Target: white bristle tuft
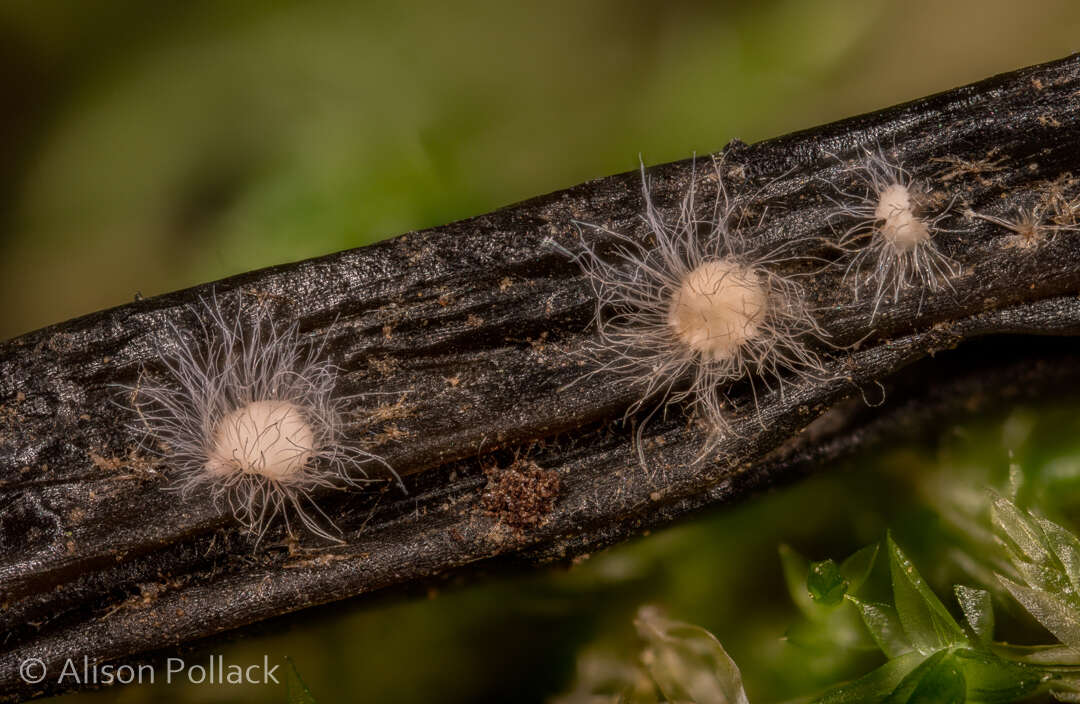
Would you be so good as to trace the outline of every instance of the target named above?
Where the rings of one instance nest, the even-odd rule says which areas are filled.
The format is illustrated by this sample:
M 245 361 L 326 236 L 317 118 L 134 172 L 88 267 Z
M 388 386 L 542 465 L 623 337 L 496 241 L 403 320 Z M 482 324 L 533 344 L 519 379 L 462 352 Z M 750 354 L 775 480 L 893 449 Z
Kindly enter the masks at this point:
M 952 287 L 951 281 L 960 274 L 960 265 L 939 251 L 934 241 L 940 222 L 950 215 L 952 201 L 932 214 L 934 200 L 919 181 L 901 166 L 890 161 L 883 152 L 866 150 L 863 161 L 850 169 L 862 186 L 864 191 L 855 193 L 841 191 L 829 219 L 855 221 L 840 236 L 840 247 L 853 255 L 843 278 L 852 282 L 854 299 L 859 300 L 869 291 L 873 305 L 872 318 L 876 317 L 883 303 L 896 303 L 908 289 L 918 289 L 921 301 L 925 294 Z
M 293 515 L 313 534 L 336 541 L 334 523 L 316 504 L 313 491 L 359 485 L 382 480 L 369 477 L 368 468 L 376 464 L 396 479 L 394 471 L 379 457 L 350 441 L 344 434 L 343 416 L 356 397 L 336 393 L 337 367 L 321 358 L 322 346 L 303 345 L 296 322 L 282 328 L 274 324 L 267 305 L 256 305 L 247 322 L 237 295 L 235 315 L 226 315 L 222 301 L 214 294 L 193 311 L 201 317 L 201 345 L 169 323 L 164 340 L 157 344 L 165 375 L 145 372 L 136 386 L 130 389 L 130 401 L 138 415 L 139 430 L 146 434 L 145 446 L 164 457 L 173 488 L 188 497 L 205 490 L 212 500 L 227 503 L 236 519 L 260 541 L 272 521 L 283 518 L 290 533 L 289 516 Z
M 653 243 L 582 222 L 580 251 L 570 254 L 579 263 L 595 295 L 597 336 L 587 354 L 594 367 L 588 375 L 601 373 L 623 378 L 639 390 L 639 398 L 626 412 L 633 415 L 652 399 L 657 406 L 637 428 L 637 444 L 640 462 L 646 463 L 641 440 L 644 426 L 657 410 L 685 402 L 705 423 L 709 436 L 701 458 L 731 433 L 729 387 L 738 380 L 749 380 L 756 408 L 759 386 L 784 393 L 785 383 L 805 377 L 826 374 L 820 357 L 807 345 L 809 339 L 827 337 L 811 315 L 801 284 L 777 271 L 777 264 L 791 260 L 778 249 L 759 252 L 729 226 L 731 210 L 718 165 L 716 170 L 717 196 L 711 217 L 700 219 L 695 215 L 695 186 L 691 186 L 674 218 L 669 220 L 654 206 L 643 166 L 644 220 Z M 586 229 L 602 230 L 617 243 L 610 257 L 602 257 L 584 241 Z

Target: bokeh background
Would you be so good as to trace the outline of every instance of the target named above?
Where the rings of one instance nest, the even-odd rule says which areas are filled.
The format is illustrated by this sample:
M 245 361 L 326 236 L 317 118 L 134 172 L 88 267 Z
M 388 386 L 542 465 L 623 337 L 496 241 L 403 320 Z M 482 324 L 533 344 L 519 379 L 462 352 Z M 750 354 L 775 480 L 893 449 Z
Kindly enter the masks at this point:
M 0 22 L 0 196 L 0 339 L 108 306 L 273 264 L 323 254 L 495 209 L 518 200 L 636 167 L 639 153 L 650 164 L 717 150 L 733 137 L 754 141 L 871 110 L 1070 53 L 1080 47 L 1080 6 L 1069 0 L 937 2 L 933 0 L 804 0 L 631 2 L 624 0 L 517 2 L 285 2 L 194 0 L 176 3 L 135 0 L 1 0 Z
M 750 142 L 886 106 L 1080 50 L 1080 4 L 1066 0 L 972 0 L 965 2 L 857 0 L 482 2 L 264 2 L 251 0 L 151 3 L 134 0 L 0 0 L 0 238 L 0 339 L 112 305 L 273 264 L 310 257 L 492 210 L 518 200 L 636 167 L 714 151 L 735 137 Z M 321 702 L 541 701 L 570 687 L 579 655 L 595 648 L 631 654 L 633 611 L 643 601 L 663 602 L 674 616 L 712 628 L 744 668 L 752 700 L 771 701 L 798 694 L 862 663 L 795 660 L 780 638 L 791 617 L 775 554 L 779 541 L 794 542 L 815 557 L 841 557 L 898 523 L 920 558 L 933 559 L 943 538 L 933 531 L 924 479 L 960 465 L 1001 473 L 1007 451 L 1026 446 L 1014 427 L 1042 428 L 1045 440 L 1028 464 L 1034 473 L 1051 464 L 1067 488 L 1057 495 L 1065 508 L 1077 481 L 1076 447 L 1054 444 L 1077 433 L 1075 414 L 1006 410 L 955 436 L 983 438 L 977 449 L 954 449 L 956 437 L 859 460 L 813 481 L 606 553 L 569 571 L 485 581 L 433 598 L 389 599 L 358 607 L 337 605 L 225 647 L 240 662 L 290 655 Z M 75 695 L 64 701 L 284 702 L 285 690 L 172 686 Z M 935 586 L 949 587 L 944 567 Z

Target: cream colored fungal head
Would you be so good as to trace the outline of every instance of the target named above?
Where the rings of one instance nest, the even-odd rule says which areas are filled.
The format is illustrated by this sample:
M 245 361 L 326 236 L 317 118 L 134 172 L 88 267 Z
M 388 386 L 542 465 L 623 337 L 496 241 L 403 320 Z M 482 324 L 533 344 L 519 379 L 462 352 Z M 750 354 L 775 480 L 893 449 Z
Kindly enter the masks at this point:
M 747 341 L 758 334 L 768 306 L 768 291 L 757 273 L 740 265 L 731 256 L 723 259 L 704 262 L 686 274 L 679 288 L 674 292 L 668 311 L 668 323 L 681 341 L 707 359 L 721 361 L 733 358 Z
M 259 475 L 271 481 L 282 482 L 295 482 L 312 457 L 315 445 L 314 431 L 305 418 L 302 410 L 292 403 L 285 401 L 263 400 L 249 403 L 228 413 L 218 424 L 205 466 L 207 472 L 223 476 L 235 472 Z
M 896 216 L 903 214 L 911 215 L 913 207 L 911 194 L 906 186 L 900 183 L 891 183 L 884 188 L 879 195 L 874 215 L 876 219 L 886 221 Z
M 898 256 L 912 252 L 917 247 L 927 242 L 930 238 L 930 230 L 926 223 L 914 215 L 909 209 L 896 212 L 883 220 L 880 226 L 881 237 L 889 244 Z
M 732 208 L 725 189 L 719 161 L 713 178 L 701 179 L 717 188 L 713 207 L 700 214 L 695 202 L 697 175 L 675 214 L 667 216 L 655 207 L 643 167 L 644 233 L 625 234 L 585 224 L 580 228 L 581 246 L 576 254 L 559 247 L 577 261 L 595 296 L 596 336 L 586 352 L 592 368 L 586 375 L 612 375 L 638 390 L 638 399 L 627 408 L 628 416 L 655 402 L 652 411 L 683 403 L 694 412 L 708 431 L 701 457 L 733 433 L 732 417 L 743 410 L 763 424 L 756 402 L 767 392 L 784 393 L 786 383 L 826 374 L 812 341 L 826 336 L 815 321 L 800 284 L 783 270 L 792 265 L 787 243 L 770 250 L 753 246 L 730 224 Z M 745 382 L 750 394 L 737 402 L 727 396 L 736 382 Z M 652 412 L 638 425 L 637 446 L 640 463 L 646 465 L 641 436 Z M 593 246 L 606 246 L 603 256 Z
M 323 345 L 305 343 L 295 322 L 282 327 L 275 325 L 268 306 L 260 304 L 245 312 L 240 295 L 221 301 L 214 295 L 192 311 L 200 320 L 201 346 L 170 323 L 163 339 L 156 343 L 160 358 L 157 372 L 149 368 L 129 391 L 149 448 L 162 454 L 173 487 L 187 497 L 203 496 L 228 505 L 236 519 L 259 540 L 276 518 L 283 518 L 290 533 L 289 516 L 295 516 L 310 532 L 334 541 L 336 527 L 317 505 L 316 491 L 370 483 L 368 469 L 377 466 L 385 477 L 398 477 L 383 460 L 347 438 L 344 419 L 359 397 L 336 392 L 338 368 L 321 357 Z

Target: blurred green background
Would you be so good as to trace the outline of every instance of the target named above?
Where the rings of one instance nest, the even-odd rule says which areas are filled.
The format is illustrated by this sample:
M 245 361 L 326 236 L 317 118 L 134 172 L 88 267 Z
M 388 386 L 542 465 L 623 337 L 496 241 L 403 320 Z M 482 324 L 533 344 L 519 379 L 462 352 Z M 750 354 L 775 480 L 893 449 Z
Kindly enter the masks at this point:
M 314 256 L 488 211 L 518 200 L 636 167 L 639 152 L 651 164 L 718 150 L 732 137 L 753 141 L 900 102 L 1018 67 L 1059 57 L 1079 48 L 1080 7 L 1075 2 L 818 0 L 628 2 L 624 0 L 521 2 L 327 2 L 80 0 L 1 0 L 0 10 L 0 83 L 7 108 L 0 112 L 0 296 L 7 304 L 0 320 L 0 339 L 108 306 L 273 264 Z
M 715 151 L 733 137 L 754 141 L 857 114 L 1070 53 L 1079 48 L 1080 4 L 1069 1 L 886 2 L 882 0 L 594 2 L 182 2 L 1 0 L 0 5 L 0 83 L 8 108 L 0 112 L 0 253 L 1 339 L 95 310 L 272 264 L 315 256 L 488 211 L 521 199 L 635 167 Z M 955 577 L 948 528 L 938 520 L 941 497 L 978 489 L 1004 471 L 1008 449 L 1031 447 L 1028 434 L 1043 433 L 1026 466 L 1064 481 L 1054 498 L 1075 515 L 1080 445 L 1060 445 L 1077 434 L 1076 414 L 1034 410 L 960 429 L 936 448 L 901 448 L 886 456 L 867 457 L 795 487 L 605 553 L 571 570 L 493 580 L 425 599 L 334 606 L 298 620 L 285 632 L 214 649 L 241 664 L 290 655 L 321 702 L 542 701 L 571 687 L 578 655 L 596 650 L 628 657 L 636 647 L 630 618 L 643 600 L 666 604 L 672 616 L 713 629 L 744 669 L 752 701 L 763 702 L 801 694 L 871 662 L 806 658 L 780 640 L 794 612 L 783 589 L 775 545 L 786 540 L 816 558 L 841 557 L 893 526 L 942 595 Z M 85 702 L 285 702 L 281 688 L 154 686 L 64 697 Z M 949 489 L 932 484 L 941 477 L 961 477 Z

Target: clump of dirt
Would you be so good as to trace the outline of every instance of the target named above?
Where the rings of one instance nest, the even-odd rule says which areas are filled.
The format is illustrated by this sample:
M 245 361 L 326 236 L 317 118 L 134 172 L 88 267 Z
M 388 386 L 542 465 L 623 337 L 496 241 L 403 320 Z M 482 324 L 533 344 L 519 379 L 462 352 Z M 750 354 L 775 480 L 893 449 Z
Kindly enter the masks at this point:
M 545 470 L 531 460 L 517 460 L 505 468 L 494 466 L 484 470 L 488 480 L 483 492 L 482 503 L 487 513 L 510 526 L 519 529 L 538 526 L 545 516 L 552 511 L 560 489 L 560 478 L 555 470 Z

